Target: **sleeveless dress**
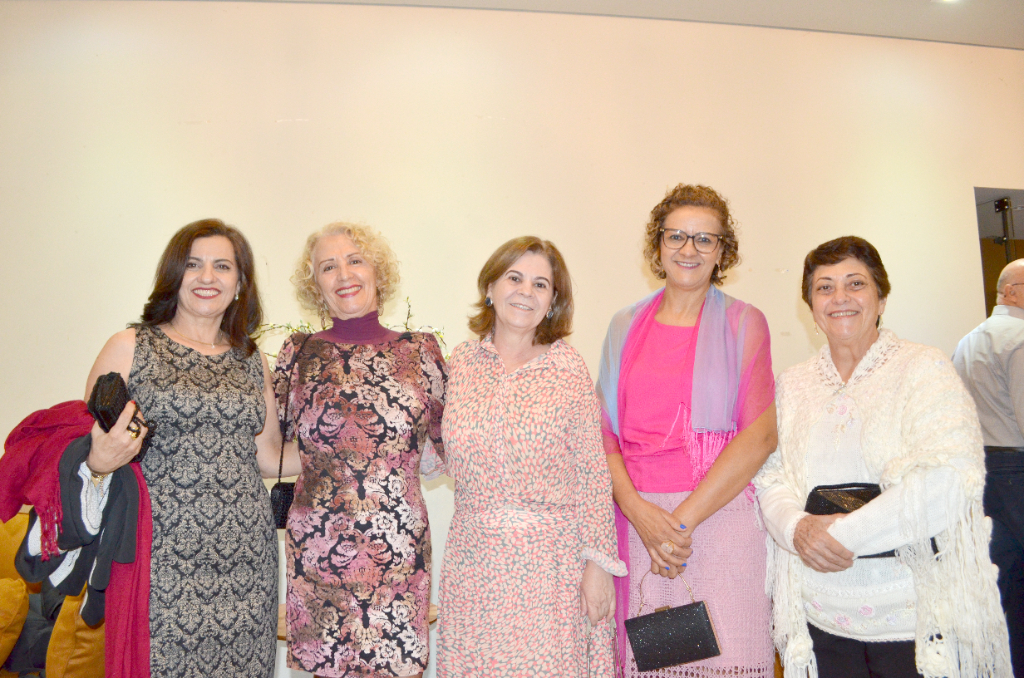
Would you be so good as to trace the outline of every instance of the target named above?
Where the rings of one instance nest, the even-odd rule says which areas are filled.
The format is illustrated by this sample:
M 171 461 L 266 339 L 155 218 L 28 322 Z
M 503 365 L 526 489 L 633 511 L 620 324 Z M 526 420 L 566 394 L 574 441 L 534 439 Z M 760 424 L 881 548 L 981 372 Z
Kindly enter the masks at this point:
M 297 480 L 286 531 L 288 666 L 329 678 L 345 676 L 405 676 L 423 671 L 428 661 L 428 614 L 430 590 L 431 543 L 425 503 L 419 480 L 421 453 L 429 448 L 442 455 L 441 429 L 446 371 L 440 348 L 432 334 L 406 333 L 392 339 L 368 344 L 337 343 L 317 336 L 291 335 L 279 351 L 275 373 L 278 413 L 286 440 L 298 438 L 302 470 Z
M 258 351 L 245 358 L 237 348 L 211 357 L 170 340 L 159 328 L 137 327 L 134 359 L 128 381 L 129 391 L 150 425 L 147 453 L 141 465 L 152 501 L 153 536 L 149 606 L 151 675 L 155 678 L 233 678 L 272 677 L 276 651 L 278 545 L 270 513 L 269 496 L 257 466 L 255 437 L 265 424 L 264 375 Z

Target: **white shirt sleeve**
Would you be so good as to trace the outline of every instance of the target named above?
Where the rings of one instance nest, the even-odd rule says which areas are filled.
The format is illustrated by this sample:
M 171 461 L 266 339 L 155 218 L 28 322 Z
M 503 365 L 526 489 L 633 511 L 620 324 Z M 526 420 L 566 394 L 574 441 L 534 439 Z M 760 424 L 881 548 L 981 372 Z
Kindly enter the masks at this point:
M 1008 363 L 1008 382 L 1013 410 L 1019 431 L 1024 435 L 1024 346 L 1017 348 L 1010 357 Z
M 112 475 L 108 475 L 97 485 L 93 485 L 91 473 L 84 460 L 80 465 L 78 472 L 79 477 L 84 481 L 81 493 L 82 522 L 90 534 L 94 535 L 98 534 L 102 525 L 103 512 L 108 498 Z
M 864 556 L 889 551 L 909 543 L 913 536 L 901 530 L 900 515 L 905 485 L 899 484 L 888 488 L 879 496 L 861 508 L 835 521 L 828 529 L 829 534 L 857 556 Z M 959 491 L 959 474 L 955 468 L 944 466 L 926 470 L 923 481 L 927 511 L 927 533 L 931 538 L 946 529 L 950 523 L 950 517 L 946 513 L 947 498 L 951 493 Z
M 757 492 L 758 500 L 768 532 L 781 547 L 792 553 L 797 553 L 793 544 L 793 538 L 796 526 L 802 518 L 808 515 L 803 509 L 803 502 L 788 488 L 781 483 Z

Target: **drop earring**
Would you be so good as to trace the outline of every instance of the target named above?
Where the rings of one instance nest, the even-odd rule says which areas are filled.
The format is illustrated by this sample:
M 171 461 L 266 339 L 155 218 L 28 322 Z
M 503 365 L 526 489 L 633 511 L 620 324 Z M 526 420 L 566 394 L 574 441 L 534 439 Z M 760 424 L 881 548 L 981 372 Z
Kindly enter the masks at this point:
M 816 323 L 813 323 L 816 336 L 817 335 L 819 335 L 819 329 Z

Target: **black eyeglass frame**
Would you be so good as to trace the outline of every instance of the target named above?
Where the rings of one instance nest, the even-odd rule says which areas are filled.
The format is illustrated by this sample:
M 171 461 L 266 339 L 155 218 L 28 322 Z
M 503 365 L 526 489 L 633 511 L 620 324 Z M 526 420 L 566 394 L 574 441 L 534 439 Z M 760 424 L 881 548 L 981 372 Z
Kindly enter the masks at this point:
M 721 243 L 723 235 L 712 233 L 700 232 L 690 235 L 681 230 L 673 229 L 667 229 L 663 227 L 659 229 L 662 243 L 667 249 L 678 250 L 684 248 L 688 241 L 692 240 L 696 251 L 703 254 L 709 254 L 715 252 Z M 711 239 L 715 242 L 710 249 L 706 250 L 700 248 L 697 243 L 697 238 L 703 236 Z M 667 236 L 670 231 L 674 234 L 684 236 L 681 244 L 675 246 L 667 240 Z

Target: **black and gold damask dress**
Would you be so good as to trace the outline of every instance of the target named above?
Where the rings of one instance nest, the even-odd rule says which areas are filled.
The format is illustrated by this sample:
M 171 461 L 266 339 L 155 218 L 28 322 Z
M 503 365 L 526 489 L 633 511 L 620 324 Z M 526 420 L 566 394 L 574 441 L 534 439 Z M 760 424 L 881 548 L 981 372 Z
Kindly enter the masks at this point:
M 265 424 L 264 373 L 258 351 L 247 357 L 238 348 L 211 357 L 170 340 L 159 328 L 137 327 L 134 358 L 128 382 L 129 390 L 151 427 L 148 452 L 141 465 L 151 498 L 153 535 L 149 604 L 151 677 L 156 678 L 253 678 L 273 676 L 276 648 L 278 542 L 271 518 L 269 497 L 257 466 L 255 438 Z

